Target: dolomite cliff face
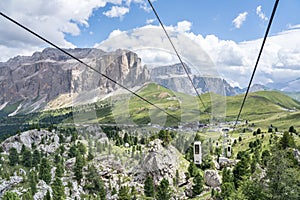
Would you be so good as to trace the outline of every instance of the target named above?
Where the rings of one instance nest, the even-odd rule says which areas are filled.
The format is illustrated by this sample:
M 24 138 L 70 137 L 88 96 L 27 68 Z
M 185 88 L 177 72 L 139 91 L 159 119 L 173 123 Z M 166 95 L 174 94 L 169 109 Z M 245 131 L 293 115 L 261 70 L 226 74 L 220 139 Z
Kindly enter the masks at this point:
M 120 87 L 100 74 L 90 69 L 77 61 L 57 50 L 52 48 L 47 48 L 41 52 L 37 52 L 30 56 L 18 56 L 9 60 L 4 63 L 0 63 L 0 107 L 2 104 L 2 109 L 9 105 L 17 105 L 18 109 L 17 113 L 25 110 L 28 112 L 43 108 L 47 103 L 62 94 L 74 94 L 96 90 L 101 94 L 107 94 L 116 90 Z M 101 73 L 123 85 L 130 88 L 143 85 L 146 82 L 150 80 L 150 76 L 146 67 L 141 65 L 141 60 L 138 55 L 130 51 L 124 50 L 117 50 L 114 52 L 105 52 L 99 49 L 83 48 L 85 49 L 67 49 L 66 51 L 80 59 Z

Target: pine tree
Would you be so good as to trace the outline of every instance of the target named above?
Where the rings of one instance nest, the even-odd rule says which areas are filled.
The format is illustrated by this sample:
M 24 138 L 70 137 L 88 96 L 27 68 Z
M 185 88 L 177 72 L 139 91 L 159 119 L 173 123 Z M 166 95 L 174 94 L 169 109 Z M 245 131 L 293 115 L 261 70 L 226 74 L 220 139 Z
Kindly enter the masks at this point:
M 42 158 L 41 163 L 41 164 L 39 172 L 39 177 L 40 179 L 45 181 L 48 185 L 51 181 L 51 167 L 48 159 L 46 158 Z
M 236 189 L 237 188 L 238 188 L 241 182 L 247 178 L 250 174 L 250 165 L 249 163 L 250 157 L 248 153 L 244 152 L 244 153 L 241 157 L 241 161 L 238 162 L 235 166 L 233 170 L 234 184 Z
M 78 150 L 81 155 L 85 155 L 87 151 L 86 146 L 82 143 L 78 142 L 77 147 Z
M 198 170 L 197 167 L 194 162 L 190 162 L 188 169 L 188 171 L 190 175 L 190 177 L 194 177 L 198 174 Z
M 123 138 L 124 143 L 128 143 L 129 144 L 130 143 L 128 133 L 126 131 Z
M 20 198 L 19 198 L 17 193 L 9 191 L 7 191 L 7 193 L 6 191 L 2 197 L 2 200 L 20 200 Z
M 106 191 L 104 183 L 100 178 L 96 178 L 98 179 L 94 180 L 95 191 L 96 190 L 98 191 L 98 195 L 99 195 L 101 200 L 105 200 L 106 198 Z
M 82 171 L 84 164 L 84 157 L 82 155 L 78 154 L 76 157 L 76 163 L 75 161 L 74 172 L 75 178 L 79 183 L 83 177 Z
M 19 156 L 16 148 L 12 147 L 11 149 L 10 147 L 9 153 L 9 157 L 8 155 L 9 161 L 10 166 L 15 166 L 19 161 Z
M 295 142 L 293 136 L 287 132 L 284 132 L 283 136 L 280 141 L 280 144 L 283 149 L 285 149 L 289 147 L 293 147 L 295 146 Z
M 31 167 L 32 165 L 32 154 L 30 150 L 26 149 L 25 150 L 22 155 L 22 164 L 26 167 Z
M 44 200 L 51 200 L 51 196 L 49 190 L 47 190 L 47 192 L 43 199 Z
M 201 194 L 201 193 L 203 190 L 203 185 L 204 183 L 203 178 L 200 174 L 199 172 L 195 177 L 193 181 L 194 183 L 193 188 L 192 186 L 193 195 L 196 196 L 200 194 Z
M 146 179 L 144 183 L 144 193 L 146 197 L 154 197 L 155 195 L 154 188 L 154 184 L 153 179 L 152 177 L 148 175 L 146 178 Z
M 33 200 L 33 196 L 29 190 L 28 192 L 27 192 L 22 195 L 22 199 L 27 200 Z
M 130 191 L 128 186 L 121 186 L 119 191 L 118 198 L 120 200 L 131 200 L 131 198 Z
M 229 199 L 227 200 L 231 199 L 230 196 L 234 193 L 235 189 L 234 183 L 232 182 L 224 182 L 226 183 L 222 183 L 221 188 L 221 197 L 226 200 Z
M 39 164 L 40 164 L 41 159 L 41 155 L 39 150 L 35 149 L 32 156 L 32 165 L 33 167 L 37 167 L 38 165 Z
M 29 176 L 28 176 L 30 188 L 32 196 L 34 196 L 34 195 L 37 191 L 37 176 L 35 171 L 33 170 L 29 172 Z
M 55 175 L 58 177 L 62 177 L 64 173 L 64 169 L 63 165 L 59 162 L 56 166 Z
M 61 200 L 65 199 L 65 195 L 64 190 L 65 189 L 60 178 L 57 177 L 54 181 L 52 185 L 51 186 L 53 192 L 52 197 L 53 195 L 53 200 Z
M 167 179 L 163 178 L 158 187 L 157 190 L 156 196 L 157 200 L 167 200 L 171 199 L 171 192 L 169 186 L 169 181 Z

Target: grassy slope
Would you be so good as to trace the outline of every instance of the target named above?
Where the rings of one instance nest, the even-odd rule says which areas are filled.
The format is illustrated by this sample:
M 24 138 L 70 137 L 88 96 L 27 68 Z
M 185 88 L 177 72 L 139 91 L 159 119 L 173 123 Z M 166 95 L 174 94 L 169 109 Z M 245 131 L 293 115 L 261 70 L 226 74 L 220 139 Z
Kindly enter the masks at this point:
M 81 106 L 69 109 L 62 109 L 45 112 L 39 115 L 39 119 L 49 116 L 55 116 L 64 115 L 72 110 L 74 117 L 69 117 L 63 121 L 69 123 L 77 122 L 87 123 L 125 123 L 146 124 L 150 122 L 154 124 L 168 125 L 177 125 L 177 121 L 140 99 L 132 95 L 119 95 L 94 104 Z M 244 96 L 240 95 L 229 97 L 225 97 L 209 93 L 201 95 L 206 108 L 205 113 L 203 106 L 197 97 L 172 91 L 156 84 L 152 83 L 145 86 L 138 91 L 139 95 L 146 99 L 180 119 L 180 122 L 188 122 L 197 121 L 208 122 L 211 117 L 210 115 L 213 110 L 215 116 L 219 114 L 226 114 L 226 120 L 229 121 L 235 120 L 242 102 Z M 300 103 L 293 99 L 279 92 L 271 91 L 262 91 L 260 92 L 250 93 L 246 101 L 241 117 L 242 120 L 248 120 L 258 126 L 266 127 L 271 124 L 280 128 L 287 128 L 293 124 L 297 129 L 300 129 Z M 1 111 L 7 111 L 7 107 Z M 16 108 L 18 104 L 12 106 Z
M 139 95 L 175 116 L 179 118 L 181 122 L 202 121 L 207 121 L 211 118 L 210 114 L 213 109 L 216 115 L 224 111 L 227 121 L 235 120 L 241 105 L 244 96 L 240 95 L 229 97 L 224 97 L 214 94 L 205 94 L 200 96 L 206 107 L 205 114 L 202 104 L 199 103 L 199 99 L 196 97 L 172 91 L 156 84 L 152 83 L 147 85 L 138 91 Z M 247 120 L 260 126 L 267 126 L 271 124 L 281 128 L 288 128 L 291 124 L 300 129 L 300 121 L 298 120 L 300 116 L 300 103 L 293 99 L 279 92 L 273 91 L 259 91 L 261 92 L 250 93 L 246 101 L 241 117 L 242 120 Z M 123 95 L 105 101 L 111 106 L 102 108 L 98 107 L 96 110 L 97 121 L 101 123 L 127 123 L 146 124 L 150 122 L 163 125 L 173 125 L 177 124 L 176 120 L 168 116 L 163 112 L 143 101 L 135 96 Z M 88 117 L 82 117 L 82 122 L 96 122 Z M 94 115 L 85 112 L 83 115 Z M 72 122 L 69 118 L 68 122 Z M 101 102 L 96 103 L 101 105 Z

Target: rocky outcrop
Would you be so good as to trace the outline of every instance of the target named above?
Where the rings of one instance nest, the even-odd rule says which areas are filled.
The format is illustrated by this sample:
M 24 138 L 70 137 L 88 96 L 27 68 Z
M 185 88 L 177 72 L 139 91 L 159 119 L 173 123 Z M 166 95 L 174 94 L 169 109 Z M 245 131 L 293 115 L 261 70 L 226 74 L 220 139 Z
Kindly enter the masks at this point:
M 142 182 L 146 179 L 145 178 L 148 174 L 153 176 L 153 179 L 156 184 L 164 178 L 168 178 L 170 183 L 172 184 L 172 182 L 178 168 L 178 153 L 176 149 L 176 148 L 171 145 L 166 147 L 162 146 L 162 141 L 158 139 L 151 141 L 148 145 L 148 152 L 143 159 L 136 168 L 134 168 L 133 172 L 135 181 Z
M 151 79 L 155 82 L 161 85 L 174 91 L 181 92 L 193 95 L 197 94 L 196 93 L 193 88 L 189 79 L 186 74 L 186 73 L 181 64 L 173 64 L 175 65 L 162 66 L 151 69 L 150 73 L 151 75 Z M 190 68 L 186 65 L 187 72 L 188 72 L 199 94 L 203 93 L 212 92 L 217 94 L 231 96 L 240 93 L 239 88 L 234 88 L 225 80 L 218 77 L 209 77 L 205 76 L 193 75 Z
M 41 131 L 35 130 L 30 130 L 28 131 L 20 133 L 22 134 L 15 135 L 6 139 L 6 140 L 2 142 L 1 146 L 5 152 L 8 152 L 10 148 L 16 148 L 18 152 L 20 152 L 23 144 L 28 148 L 31 149 L 33 143 L 40 150 L 44 152 L 51 153 L 55 152 L 55 151 L 59 146 L 59 138 L 55 132 L 50 132 L 46 130 L 39 130 Z
M 297 160 L 299 165 L 300 165 L 300 151 L 297 149 L 293 149 L 294 158 Z
M 207 185 L 214 188 L 219 187 L 221 184 L 221 179 L 218 173 L 218 171 L 214 170 L 205 170 L 204 175 L 204 180 L 206 184 Z
M 40 180 L 37 185 L 37 190 L 38 190 L 36 194 L 35 192 L 34 199 L 35 200 L 36 200 L 45 199 L 43 198 L 47 195 L 46 194 L 48 190 L 51 196 L 52 192 L 52 188 L 48 185 L 42 180 Z
M 37 52 L 30 56 L 19 56 L 11 59 L 4 63 L 1 63 L 0 70 L 0 106 L 7 104 L 6 106 L 13 105 L 19 107 L 18 112 L 5 113 L 13 115 L 22 112 L 30 112 L 45 107 L 48 102 L 63 94 L 75 94 L 97 90 L 97 94 L 106 94 L 114 91 L 120 87 L 116 84 L 63 53 L 58 50 L 51 48 L 47 48 L 41 52 Z M 123 50 L 117 50 L 114 52 L 105 52 L 99 49 L 87 48 L 83 49 L 65 49 L 70 53 L 83 61 L 92 67 L 97 71 L 125 86 L 130 88 L 141 85 L 150 79 L 148 71 L 146 67 L 142 66 L 140 58 L 134 52 Z
M 23 180 L 24 179 L 20 176 L 11 176 L 9 180 L 1 180 L 0 178 L 0 200 L 2 196 L 2 195 L 12 187 L 22 182 Z

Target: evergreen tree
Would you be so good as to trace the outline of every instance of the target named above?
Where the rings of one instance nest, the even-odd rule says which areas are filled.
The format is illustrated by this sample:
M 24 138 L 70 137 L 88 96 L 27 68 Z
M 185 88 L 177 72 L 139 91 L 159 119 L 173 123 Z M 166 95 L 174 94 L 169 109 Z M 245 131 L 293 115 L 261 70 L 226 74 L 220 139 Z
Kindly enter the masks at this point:
M 74 172 L 75 178 L 79 183 L 83 177 L 82 171 L 84 164 L 84 157 L 82 155 L 78 154 L 76 157 L 76 163 L 75 161 Z
M 247 197 L 247 200 L 263 200 L 267 199 L 267 197 L 263 190 L 264 186 L 261 183 L 261 181 L 247 180 L 245 180 L 242 184 L 239 189 L 244 196 Z
M 200 174 L 199 172 L 195 177 L 193 181 L 194 183 L 193 188 L 192 186 L 193 195 L 196 196 L 200 194 L 201 194 L 201 193 L 203 190 L 203 185 L 204 183 L 203 178 Z
M 288 150 L 280 150 L 274 147 L 272 150 L 272 155 L 271 155 L 266 168 L 266 179 L 264 179 L 265 183 L 264 185 L 267 185 L 267 189 L 268 199 L 273 199 L 277 200 L 282 199 L 296 200 L 300 199 L 300 170 L 298 165 L 294 166 L 294 158 L 289 156 Z
M 32 165 L 33 167 L 37 167 L 38 163 L 39 165 L 41 160 L 41 155 L 39 150 L 35 149 L 32 156 Z
M 40 179 L 45 181 L 48 185 L 51 181 L 51 167 L 48 159 L 46 158 L 42 158 L 41 163 L 41 165 L 39 171 L 39 177 Z
M 32 154 L 30 150 L 26 149 L 25 149 L 22 155 L 22 164 L 26 167 L 31 167 L 32 165 Z
M 296 133 L 297 132 L 295 128 L 293 127 L 295 126 L 292 126 L 289 128 L 289 132 L 292 133 Z
M 154 183 L 153 179 L 149 174 L 146 178 L 146 179 L 144 183 L 144 193 L 146 197 L 154 197 L 155 195 L 154 187 Z
M 63 183 L 62 185 L 62 180 L 61 182 L 60 178 L 57 177 L 54 181 L 52 185 L 51 186 L 53 192 L 52 196 L 53 200 L 61 200 L 65 199 L 65 195 L 64 190 L 65 189 Z
M 268 150 L 264 150 L 262 153 L 261 160 L 263 165 L 266 166 L 267 166 L 267 162 L 270 156 L 270 154 Z
M 224 168 L 222 171 L 222 183 L 228 182 L 229 183 L 233 183 L 233 176 L 230 169 Z
M 44 200 L 51 200 L 51 196 L 49 190 L 47 190 L 47 192 L 43 199 Z
M 128 186 L 121 186 L 119 191 L 118 198 L 120 200 L 131 200 L 130 190 Z
M 86 146 L 82 143 L 78 142 L 77 147 L 78 150 L 81 155 L 85 155 L 87 151 Z
M 157 200 L 167 200 L 171 199 L 171 192 L 169 186 L 169 181 L 167 179 L 163 178 L 158 187 L 157 190 L 156 196 Z
M 69 150 L 68 154 L 69 158 L 72 158 L 77 156 L 78 155 L 78 151 L 76 145 L 72 145 Z
M 22 199 L 25 200 L 34 200 L 32 195 L 30 191 L 27 192 L 22 195 Z
M 99 191 L 98 192 L 98 196 L 99 195 L 101 200 L 106 200 L 106 191 L 104 183 L 100 178 L 98 178 L 94 180 L 94 184 L 95 190 Z
M 28 176 L 30 188 L 32 196 L 34 196 L 34 195 L 37 191 L 37 176 L 35 171 L 33 170 L 31 171 L 30 171 Z
M 295 145 L 294 137 L 290 134 L 288 132 L 284 132 L 283 136 L 280 141 L 280 144 L 283 149 L 285 149 L 289 147 L 294 147 Z
M 58 177 L 62 177 L 64 173 L 64 168 L 61 162 L 59 162 L 56 166 L 55 175 Z
M 90 161 L 94 159 L 94 156 L 93 151 L 91 147 L 89 147 L 88 156 L 87 155 L 87 160 Z
M 12 147 L 11 149 L 10 147 L 9 153 L 9 157 L 8 155 L 9 161 L 10 166 L 15 166 L 19 161 L 19 156 L 16 148 Z
M 123 139 L 124 143 L 126 143 L 130 144 L 129 137 L 127 132 L 125 132 Z
M 100 178 L 94 165 L 90 166 L 89 166 L 88 170 L 89 172 L 86 177 L 89 184 L 86 185 L 86 189 L 89 190 L 90 193 L 98 193 L 98 196 L 99 194 L 101 200 L 105 200 L 106 198 L 106 191 L 105 186 L 101 178 Z
M 226 183 L 222 183 L 221 188 L 221 197 L 226 200 L 228 199 L 229 200 L 233 199 L 229 197 L 231 197 L 231 196 L 235 191 L 235 187 L 233 183 L 231 182 L 224 182 Z
M 27 148 L 26 147 L 23 143 L 21 149 L 20 155 L 21 153 L 22 157 L 24 153 Z
M 249 162 L 250 158 L 249 154 L 245 152 L 243 156 L 241 157 L 241 161 L 238 162 L 235 166 L 233 170 L 234 184 L 236 188 L 238 188 L 241 182 L 250 175 L 250 166 Z
M 9 191 L 7 191 L 7 193 L 6 191 L 2 197 L 2 200 L 20 200 L 20 198 L 19 198 L 17 193 Z
M 188 169 L 189 175 L 190 173 L 190 177 L 194 177 L 198 174 L 198 170 L 196 164 L 195 166 L 194 162 L 190 162 Z

